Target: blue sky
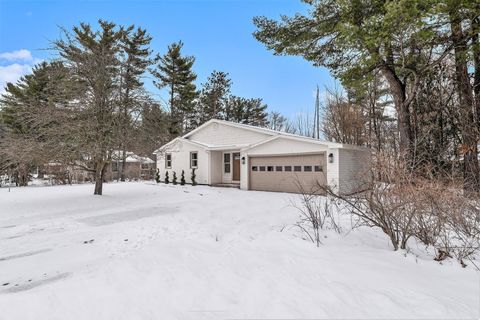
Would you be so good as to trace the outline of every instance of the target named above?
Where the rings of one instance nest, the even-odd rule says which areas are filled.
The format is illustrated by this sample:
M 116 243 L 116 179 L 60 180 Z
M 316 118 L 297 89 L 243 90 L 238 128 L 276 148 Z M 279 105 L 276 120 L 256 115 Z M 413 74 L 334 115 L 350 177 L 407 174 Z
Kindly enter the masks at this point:
M 252 98 L 261 98 L 269 105 L 269 109 L 279 111 L 292 118 L 295 113 L 313 110 L 315 86 L 333 86 L 334 82 L 326 69 L 314 67 L 309 63 L 298 57 L 283 57 L 275 56 L 253 38 L 252 33 L 255 29 L 251 19 L 255 16 L 260 15 L 276 18 L 281 14 L 292 15 L 297 12 L 304 12 L 307 8 L 298 0 L 227 0 L 165 1 L 143 0 L 132 1 L 92 0 L 74 1 L 46 0 L 0 0 L 0 85 L 6 81 L 11 81 L 29 70 L 30 66 L 40 59 L 47 59 L 53 55 L 48 49 L 50 41 L 60 37 L 59 25 L 69 29 L 81 21 L 95 24 L 99 18 L 110 20 L 119 24 L 128 25 L 133 24 L 146 28 L 153 37 L 152 48 L 154 52 L 165 53 L 168 44 L 180 40 L 184 41 L 184 53 L 196 57 L 194 70 L 198 75 L 198 84 L 203 83 L 213 69 L 228 72 L 233 82 L 232 92 L 237 95 Z M 167 96 L 165 92 L 158 91 L 150 84 L 152 80 L 146 79 L 147 86 L 160 99 Z

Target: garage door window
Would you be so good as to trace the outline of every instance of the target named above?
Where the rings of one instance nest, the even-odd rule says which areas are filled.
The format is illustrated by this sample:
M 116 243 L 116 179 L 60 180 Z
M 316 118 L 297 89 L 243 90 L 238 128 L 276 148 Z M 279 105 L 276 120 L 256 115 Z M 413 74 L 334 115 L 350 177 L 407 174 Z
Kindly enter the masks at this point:
M 301 166 L 294 166 L 294 171 L 297 172 L 301 172 Z
M 292 167 L 290 166 L 286 166 L 284 167 L 286 172 L 288 172 L 292 171 Z
M 315 166 L 315 172 L 323 172 L 323 167 L 321 166 L 317 166 L 319 165 Z
M 252 171 L 258 171 L 258 167 L 256 166 L 252 166 Z
M 265 171 L 265 166 L 260 166 L 259 169 L 259 171 Z
M 312 172 L 312 166 L 304 166 L 304 172 Z
M 272 166 L 267 166 L 267 171 L 272 172 L 274 171 L 274 167 Z
M 276 171 L 284 171 L 282 169 L 284 168 L 281 166 L 276 166 Z

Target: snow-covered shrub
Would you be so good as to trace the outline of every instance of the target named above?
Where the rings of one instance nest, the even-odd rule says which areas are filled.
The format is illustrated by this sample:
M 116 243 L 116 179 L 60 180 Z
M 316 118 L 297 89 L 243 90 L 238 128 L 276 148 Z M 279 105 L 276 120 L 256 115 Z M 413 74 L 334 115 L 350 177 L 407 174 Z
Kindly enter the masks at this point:
M 197 185 L 196 178 L 195 168 L 193 168 L 191 173 L 191 177 L 192 185 L 193 186 Z
M 173 171 L 173 175 L 172 182 L 173 185 L 177 185 L 177 176 L 175 171 Z
M 169 184 L 170 183 L 169 179 L 169 175 L 168 171 L 166 171 L 165 176 L 165 184 Z
M 182 170 L 181 175 L 180 183 L 181 185 L 185 185 L 185 175 L 184 170 Z

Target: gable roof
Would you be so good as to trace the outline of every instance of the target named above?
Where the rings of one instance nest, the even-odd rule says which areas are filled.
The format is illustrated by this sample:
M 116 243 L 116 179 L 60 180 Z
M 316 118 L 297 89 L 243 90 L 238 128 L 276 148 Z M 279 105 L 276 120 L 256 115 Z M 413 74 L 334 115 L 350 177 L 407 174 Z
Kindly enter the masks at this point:
M 362 149 L 366 149 L 363 147 L 357 146 L 326 141 L 310 137 L 278 131 L 266 128 L 259 127 L 251 125 L 244 124 L 228 121 L 216 119 L 211 119 L 202 125 L 182 136 L 182 138 L 192 142 L 195 140 L 190 140 L 189 137 L 198 132 L 202 130 L 206 127 L 213 123 L 216 123 L 251 131 L 267 134 L 273 137 L 284 137 L 289 139 L 302 141 L 325 145 L 330 148 Z M 245 146 L 245 149 L 265 143 L 277 139 L 268 138 L 260 142 L 250 146 Z

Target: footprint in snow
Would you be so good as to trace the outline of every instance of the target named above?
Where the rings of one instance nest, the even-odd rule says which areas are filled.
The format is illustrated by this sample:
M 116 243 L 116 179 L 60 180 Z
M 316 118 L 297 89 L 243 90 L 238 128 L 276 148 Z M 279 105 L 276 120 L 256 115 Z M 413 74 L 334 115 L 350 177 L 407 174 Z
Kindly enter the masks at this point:
M 94 241 L 94 239 L 90 239 L 92 240 L 88 240 L 83 242 L 84 244 L 93 243 Z

